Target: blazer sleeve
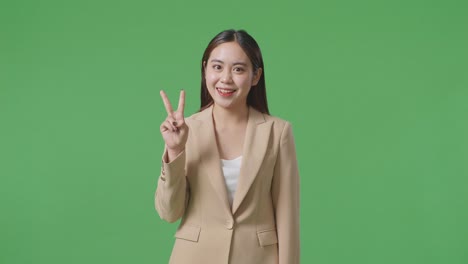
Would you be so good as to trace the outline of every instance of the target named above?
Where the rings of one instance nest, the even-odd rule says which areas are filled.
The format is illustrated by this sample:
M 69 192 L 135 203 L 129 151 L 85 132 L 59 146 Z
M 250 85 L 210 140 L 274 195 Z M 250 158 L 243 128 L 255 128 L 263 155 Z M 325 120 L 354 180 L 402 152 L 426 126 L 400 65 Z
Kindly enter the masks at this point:
M 295 145 L 291 126 L 287 121 L 281 134 L 277 159 L 274 170 L 272 186 L 272 197 L 275 214 L 276 225 L 278 240 L 278 244 L 279 264 L 296 264 L 300 263 L 300 237 L 299 226 L 300 222 L 299 203 L 299 176 Z
M 184 213 L 188 196 L 188 184 L 187 184 L 185 168 L 186 154 L 185 150 L 169 163 L 165 163 L 166 159 L 167 151 L 164 152 L 162 160 L 162 165 L 160 177 L 159 176 L 157 187 L 155 194 L 155 208 L 161 218 L 170 223 L 177 221 Z

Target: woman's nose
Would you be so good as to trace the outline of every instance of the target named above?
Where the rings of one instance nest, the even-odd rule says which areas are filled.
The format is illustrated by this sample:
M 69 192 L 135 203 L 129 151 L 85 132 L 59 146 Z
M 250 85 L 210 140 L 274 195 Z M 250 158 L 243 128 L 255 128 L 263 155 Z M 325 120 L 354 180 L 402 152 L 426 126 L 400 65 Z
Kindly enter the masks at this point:
M 232 81 L 232 77 L 231 72 L 230 70 L 224 70 L 221 77 L 221 82 L 224 83 L 228 83 Z

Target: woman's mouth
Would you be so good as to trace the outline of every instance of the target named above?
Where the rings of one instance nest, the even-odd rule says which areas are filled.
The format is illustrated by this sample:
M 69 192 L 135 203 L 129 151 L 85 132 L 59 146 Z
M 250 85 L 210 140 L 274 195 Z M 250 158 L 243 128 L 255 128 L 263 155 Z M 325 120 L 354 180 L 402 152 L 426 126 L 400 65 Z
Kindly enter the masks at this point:
M 228 97 L 234 94 L 237 91 L 234 89 L 230 89 L 216 88 L 217 91 L 219 95 L 223 96 L 224 97 Z

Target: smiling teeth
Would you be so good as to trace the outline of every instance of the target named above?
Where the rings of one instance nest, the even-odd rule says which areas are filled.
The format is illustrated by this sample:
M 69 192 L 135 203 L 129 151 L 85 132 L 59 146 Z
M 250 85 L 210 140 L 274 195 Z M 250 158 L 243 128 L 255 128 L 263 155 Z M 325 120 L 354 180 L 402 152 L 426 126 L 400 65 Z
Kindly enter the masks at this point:
M 236 90 L 226 89 L 217 88 L 218 90 L 224 93 L 228 93 L 233 92 Z

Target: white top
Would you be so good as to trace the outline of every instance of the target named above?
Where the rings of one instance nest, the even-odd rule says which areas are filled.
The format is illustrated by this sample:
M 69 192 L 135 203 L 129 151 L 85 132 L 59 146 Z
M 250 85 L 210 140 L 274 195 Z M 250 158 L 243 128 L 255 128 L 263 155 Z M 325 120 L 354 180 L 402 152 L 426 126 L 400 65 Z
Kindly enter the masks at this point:
M 239 156 L 239 157 L 232 160 L 227 160 L 221 159 L 222 164 L 222 168 L 228 193 L 229 202 L 232 207 L 233 200 L 234 198 L 234 194 L 237 188 L 238 179 L 240 174 L 240 170 L 242 158 L 242 156 Z

